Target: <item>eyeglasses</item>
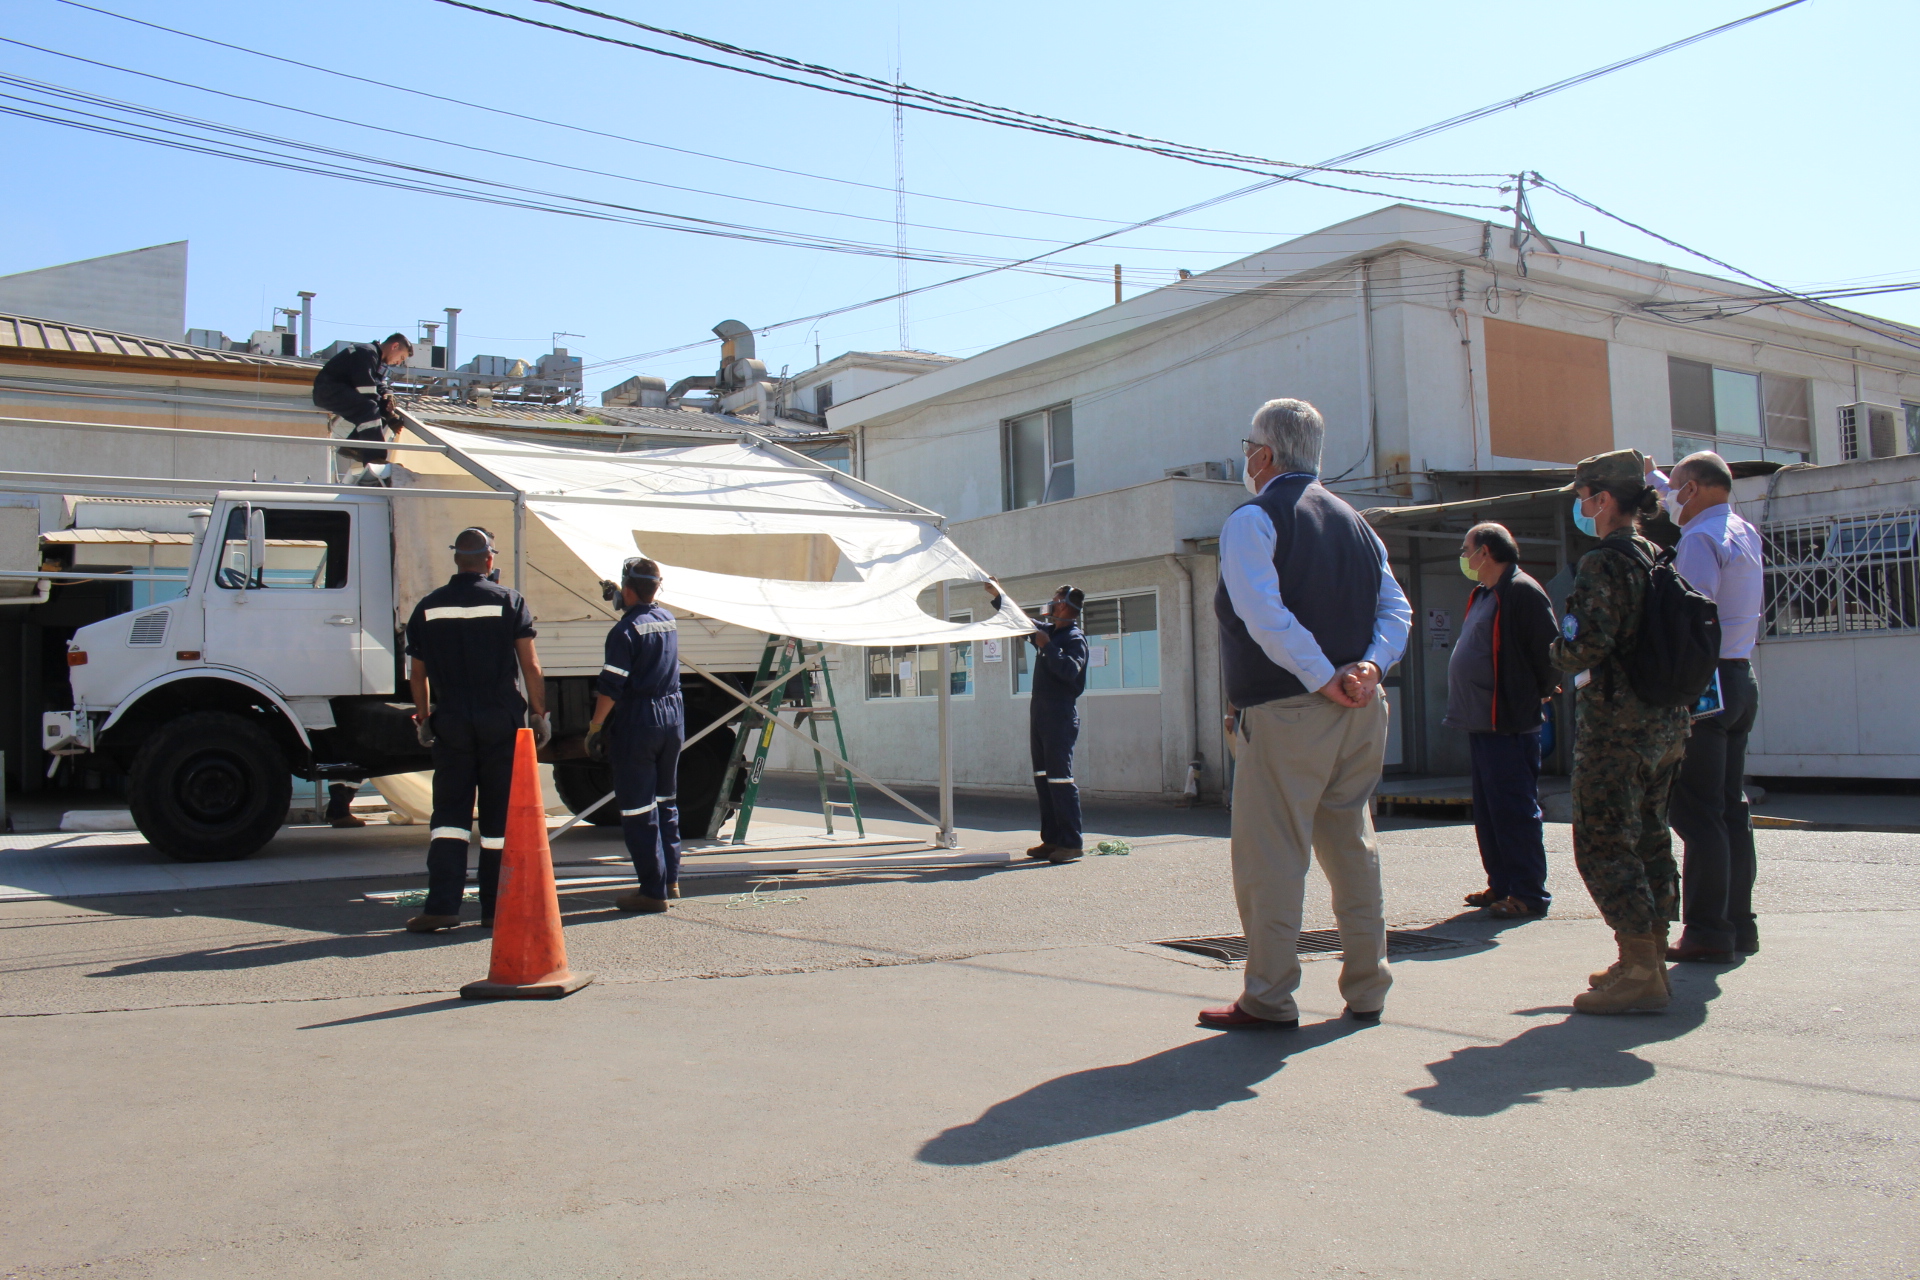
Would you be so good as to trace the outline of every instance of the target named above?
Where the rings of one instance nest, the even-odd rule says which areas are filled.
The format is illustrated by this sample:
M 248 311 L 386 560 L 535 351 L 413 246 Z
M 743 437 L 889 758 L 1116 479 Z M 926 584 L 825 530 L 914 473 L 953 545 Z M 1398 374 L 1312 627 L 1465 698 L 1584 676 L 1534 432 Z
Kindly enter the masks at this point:
M 1242 438 L 1241 442 L 1243 446 L 1243 455 L 1249 455 L 1256 449 L 1270 447 L 1263 443 L 1246 438 Z

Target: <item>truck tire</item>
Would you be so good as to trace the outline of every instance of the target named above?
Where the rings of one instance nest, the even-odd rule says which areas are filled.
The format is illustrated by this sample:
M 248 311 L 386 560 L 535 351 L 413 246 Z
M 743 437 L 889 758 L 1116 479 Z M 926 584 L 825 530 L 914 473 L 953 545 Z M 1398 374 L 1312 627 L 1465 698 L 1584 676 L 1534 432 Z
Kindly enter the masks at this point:
M 567 761 L 553 765 L 553 775 L 556 792 L 572 814 L 577 814 L 613 790 L 611 767 L 607 764 L 588 761 Z M 619 805 L 610 800 L 587 816 L 585 821 L 596 826 L 618 826 L 620 822 Z
M 129 773 L 128 801 L 135 823 L 155 848 L 184 863 L 235 860 L 249 857 L 273 838 L 289 811 L 292 778 L 282 749 L 263 728 L 238 715 L 224 712 L 198 712 L 173 719 L 151 735 L 136 753 Z

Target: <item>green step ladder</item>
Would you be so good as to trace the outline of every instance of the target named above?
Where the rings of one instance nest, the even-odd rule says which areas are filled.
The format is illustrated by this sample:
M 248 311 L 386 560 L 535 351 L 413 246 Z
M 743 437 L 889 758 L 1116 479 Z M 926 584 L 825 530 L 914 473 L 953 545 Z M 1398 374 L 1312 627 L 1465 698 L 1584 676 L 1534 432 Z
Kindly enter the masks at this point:
M 746 709 L 722 783 L 719 802 L 714 807 L 705 838 L 716 838 L 723 823 L 737 811 L 738 817 L 730 843 L 745 844 L 780 710 L 792 710 L 804 722 L 815 747 L 813 759 L 826 834 L 833 835 L 835 810 L 849 811 L 858 837 L 865 835 L 853 774 L 845 773 L 846 801 L 833 800 L 825 757 L 819 747 L 821 721 L 831 723 L 838 757 L 850 759 L 825 658 L 825 644 L 770 634 L 748 695 L 754 698 L 773 688 L 761 701 L 766 709 Z M 730 800 L 744 769 L 747 781 L 738 806 Z

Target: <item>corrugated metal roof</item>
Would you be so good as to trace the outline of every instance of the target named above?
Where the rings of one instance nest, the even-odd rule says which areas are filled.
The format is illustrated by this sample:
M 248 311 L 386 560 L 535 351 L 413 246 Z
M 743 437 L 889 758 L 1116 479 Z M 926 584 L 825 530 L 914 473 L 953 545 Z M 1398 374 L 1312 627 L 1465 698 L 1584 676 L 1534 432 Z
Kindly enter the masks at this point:
M 309 370 L 318 367 L 311 362 L 228 351 L 220 351 L 138 335 L 98 329 L 34 317 L 0 314 L 0 348 L 11 347 L 48 351 L 189 361 L 205 363 L 278 366 L 283 368 Z
M 41 534 L 42 544 L 126 544 L 149 545 L 191 545 L 194 541 L 194 535 L 183 533 L 157 532 L 140 529 L 68 529 Z

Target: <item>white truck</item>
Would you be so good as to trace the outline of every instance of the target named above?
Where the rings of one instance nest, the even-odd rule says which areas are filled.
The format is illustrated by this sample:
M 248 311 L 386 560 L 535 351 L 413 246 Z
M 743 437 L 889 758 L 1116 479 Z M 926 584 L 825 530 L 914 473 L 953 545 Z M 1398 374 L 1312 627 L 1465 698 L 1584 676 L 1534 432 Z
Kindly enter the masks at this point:
M 181 596 L 80 628 L 68 646 L 73 708 L 44 715 L 43 747 L 56 755 L 99 753 L 125 773 L 130 811 L 153 846 L 184 862 L 246 858 L 272 839 L 289 811 L 293 779 L 353 781 L 432 768 L 430 757 L 417 743 L 396 621 L 396 597 L 418 593 L 425 575 L 453 572 L 443 530 L 413 535 L 396 547 L 396 521 L 420 523 L 411 502 L 438 501 L 380 488 L 350 491 L 294 487 L 285 491 L 225 490 L 210 504 Z M 554 735 L 541 759 L 554 765 L 555 789 L 575 812 L 588 807 L 612 789 L 608 768 L 586 760 L 583 746 L 605 634 L 615 615 L 574 582 L 555 611 L 572 617 L 537 624 Z M 679 792 L 685 830 L 706 830 L 735 739 L 729 725 L 697 742 L 682 759 Z M 744 689 L 766 638 L 736 626 L 682 626 L 683 653 Z M 690 733 L 732 709 L 738 702 L 703 678 L 683 678 Z M 615 805 L 593 811 L 590 821 L 618 823 Z M 530 595 L 537 617 L 543 612 L 538 591 Z

